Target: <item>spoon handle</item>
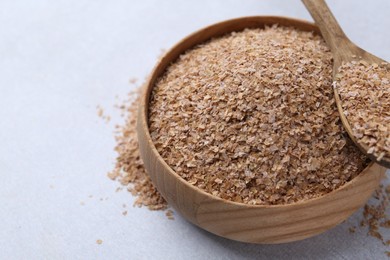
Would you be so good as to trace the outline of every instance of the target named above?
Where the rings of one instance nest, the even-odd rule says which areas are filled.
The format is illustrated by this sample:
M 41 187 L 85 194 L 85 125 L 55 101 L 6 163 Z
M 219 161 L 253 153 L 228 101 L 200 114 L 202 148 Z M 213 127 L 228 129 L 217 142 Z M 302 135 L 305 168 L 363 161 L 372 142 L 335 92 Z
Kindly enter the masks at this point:
M 347 37 L 343 31 L 324 0 L 302 0 L 302 1 L 313 18 L 316 24 L 320 29 L 322 35 L 330 47 L 331 51 L 334 53 L 338 53 L 340 49 L 344 46 L 349 45 L 350 41 Z

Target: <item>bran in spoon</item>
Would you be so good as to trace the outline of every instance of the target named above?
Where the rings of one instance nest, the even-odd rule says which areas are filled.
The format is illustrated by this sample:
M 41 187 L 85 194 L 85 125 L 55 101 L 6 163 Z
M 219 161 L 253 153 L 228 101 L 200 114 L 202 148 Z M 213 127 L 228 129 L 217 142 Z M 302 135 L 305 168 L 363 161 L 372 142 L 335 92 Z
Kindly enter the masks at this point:
M 388 63 L 378 64 L 369 64 L 364 61 L 354 61 L 343 64 L 339 69 L 334 86 L 338 88 L 344 113 L 352 129 L 353 134 L 359 143 L 369 148 L 367 152 L 374 155 L 379 161 L 384 157 L 390 157 L 390 66 Z

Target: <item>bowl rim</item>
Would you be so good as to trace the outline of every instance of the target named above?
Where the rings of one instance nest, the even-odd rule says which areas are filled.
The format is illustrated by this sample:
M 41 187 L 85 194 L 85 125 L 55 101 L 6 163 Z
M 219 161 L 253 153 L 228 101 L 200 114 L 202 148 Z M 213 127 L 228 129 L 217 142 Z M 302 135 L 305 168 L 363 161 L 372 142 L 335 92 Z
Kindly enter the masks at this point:
M 321 35 L 317 26 L 312 22 L 301 19 L 283 16 L 245 16 L 243 17 L 233 18 L 217 22 L 197 30 L 186 36 L 177 42 L 162 55 L 157 61 L 152 71 L 147 78 L 141 89 L 137 120 L 140 127 L 137 127 L 137 131 L 147 130 L 144 135 L 153 155 L 167 170 L 170 175 L 190 189 L 201 194 L 211 200 L 218 201 L 229 204 L 233 206 L 247 208 L 265 209 L 270 208 L 276 209 L 281 208 L 285 209 L 289 207 L 293 207 L 324 200 L 338 192 L 348 189 L 367 174 L 370 168 L 377 165 L 377 166 L 382 167 L 371 160 L 366 167 L 353 178 L 341 186 L 323 195 L 286 204 L 265 205 L 261 204 L 249 204 L 227 200 L 207 192 L 191 184 L 174 171 L 166 162 L 158 152 L 151 137 L 148 121 L 149 121 L 149 115 L 148 115 L 150 95 L 158 78 L 162 76 L 162 73 L 157 73 L 162 62 L 166 58 L 184 43 L 192 40 L 192 39 L 206 30 L 218 27 L 224 24 L 231 24 L 246 20 L 260 21 L 264 20 L 263 22 L 267 20 L 285 22 L 291 22 L 296 29 L 306 31 L 296 27 L 293 24 L 300 24 L 304 26 L 312 28 L 312 32 L 316 34 Z M 164 66 L 164 70 L 184 52 L 182 52 L 174 59 L 170 59 L 170 62 Z M 208 40 L 204 40 L 199 43 L 192 44 L 190 48 L 192 48 L 202 42 L 206 42 Z M 264 23 L 264 25 L 268 25 L 277 24 L 277 22 L 273 23 Z M 260 27 L 252 27 L 255 28 L 262 28 Z

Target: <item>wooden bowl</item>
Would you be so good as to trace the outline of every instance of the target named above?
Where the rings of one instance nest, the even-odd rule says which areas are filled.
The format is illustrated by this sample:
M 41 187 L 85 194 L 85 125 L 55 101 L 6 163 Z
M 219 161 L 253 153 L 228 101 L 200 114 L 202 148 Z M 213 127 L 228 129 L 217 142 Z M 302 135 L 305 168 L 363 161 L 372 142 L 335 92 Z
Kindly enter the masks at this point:
M 142 93 L 138 115 L 137 130 L 141 155 L 147 171 L 156 187 L 167 201 L 190 222 L 208 231 L 223 237 L 244 242 L 272 244 L 299 240 L 310 237 L 330 229 L 343 221 L 366 202 L 378 185 L 386 169 L 374 163 L 370 163 L 358 176 L 338 189 L 320 197 L 287 205 L 250 205 L 228 201 L 212 195 L 188 183 L 172 170 L 158 153 L 151 138 L 148 126 L 148 113 L 149 97 L 157 79 L 165 72 L 166 68 L 188 49 L 213 37 L 220 36 L 233 31 L 239 31 L 245 28 L 262 28 L 266 25 L 278 24 L 284 26 L 291 26 L 304 31 L 313 31 L 319 34 L 319 30 L 314 24 L 304 21 L 281 17 L 247 17 L 230 20 L 215 24 L 200 30 L 188 36 L 177 44 L 160 59 L 149 78 Z

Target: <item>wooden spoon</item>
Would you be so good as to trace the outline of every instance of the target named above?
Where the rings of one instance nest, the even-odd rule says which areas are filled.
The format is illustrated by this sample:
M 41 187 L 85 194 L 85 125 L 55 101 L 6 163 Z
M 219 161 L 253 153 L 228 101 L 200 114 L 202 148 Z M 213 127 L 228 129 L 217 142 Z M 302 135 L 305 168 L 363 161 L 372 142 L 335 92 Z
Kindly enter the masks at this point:
M 334 79 L 339 68 L 343 63 L 350 62 L 354 60 L 365 61 L 370 64 L 374 63 L 379 64 L 385 61 L 371 54 L 352 43 L 348 38 L 343 31 L 324 0 L 302 0 L 302 1 L 315 21 L 316 25 L 320 28 L 321 34 L 329 46 L 333 55 L 334 60 L 333 73 L 333 79 Z M 390 158 L 386 156 L 379 161 L 373 154 L 367 154 L 369 147 L 363 144 L 359 143 L 353 134 L 352 129 L 343 111 L 342 102 L 341 102 L 339 93 L 337 88 L 334 88 L 334 93 L 337 106 L 343 126 L 349 135 L 351 139 L 360 149 L 363 152 L 372 160 L 390 169 Z

